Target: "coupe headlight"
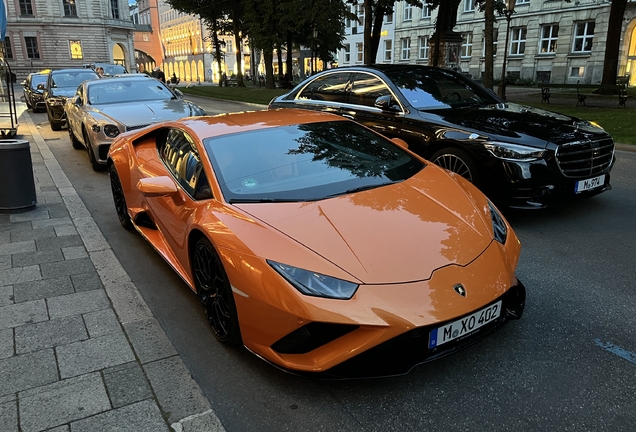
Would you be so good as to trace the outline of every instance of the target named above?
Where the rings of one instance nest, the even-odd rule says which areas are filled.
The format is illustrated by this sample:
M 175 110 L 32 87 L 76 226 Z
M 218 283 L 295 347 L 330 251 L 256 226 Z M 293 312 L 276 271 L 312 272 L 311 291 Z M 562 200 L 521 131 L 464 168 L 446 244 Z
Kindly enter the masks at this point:
M 493 228 L 494 236 L 495 240 L 496 240 L 502 244 L 505 244 L 507 237 L 507 226 L 503 217 L 495 207 L 489 200 L 488 205 L 490 211 Z
M 521 161 L 531 161 L 539 159 L 544 155 L 545 151 L 540 149 L 515 144 L 496 142 L 489 142 L 484 143 L 484 147 L 490 151 L 495 157 L 506 160 Z
M 354 283 L 291 266 L 272 261 L 267 260 L 268 264 L 282 276 L 300 292 L 306 295 L 336 299 L 350 299 L 355 293 L 359 285 Z
M 104 133 L 107 137 L 114 138 L 120 134 L 120 132 L 118 128 L 114 125 L 108 124 L 103 127 L 103 131 Z

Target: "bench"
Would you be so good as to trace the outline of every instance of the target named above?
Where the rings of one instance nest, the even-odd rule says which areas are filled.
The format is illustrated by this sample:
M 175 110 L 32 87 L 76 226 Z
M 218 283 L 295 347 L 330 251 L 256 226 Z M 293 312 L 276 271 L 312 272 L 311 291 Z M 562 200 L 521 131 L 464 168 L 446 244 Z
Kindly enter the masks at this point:
M 618 107 L 625 107 L 629 97 L 626 88 L 626 84 L 622 82 L 619 84 L 614 85 L 594 84 L 581 84 L 578 80 L 576 84 L 571 84 L 541 83 L 542 98 L 541 103 L 545 102 L 549 104 L 550 94 L 551 96 L 550 89 L 576 89 L 577 101 L 576 106 L 583 105 L 585 106 L 587 97 L 596 94 L 597 90 L 601 94 L 616 94 L 618 98 Z M 583 93 L 582 90 L 592 90 L 592 93 Z

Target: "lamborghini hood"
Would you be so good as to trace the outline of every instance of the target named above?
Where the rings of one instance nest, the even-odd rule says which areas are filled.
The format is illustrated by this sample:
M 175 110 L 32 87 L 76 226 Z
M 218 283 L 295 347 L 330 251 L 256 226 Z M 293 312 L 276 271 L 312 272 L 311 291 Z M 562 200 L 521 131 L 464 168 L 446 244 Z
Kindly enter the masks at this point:
M 453 264 L 464 266 L 480 255 L 492 241 L 492 224 L 485 216 L 487 212 L 472 200 L 464 189 L 440 169 L 428 167 L 407 181 L 366 191 L 313 202 L 240 204 L 236 206 L 298 242 L 341 268 L 365 284 L 385 284 L 427 280 L 436 269 Z M 288 265 L 302 266 L 302 263 L 289 262 Z M 482 207 L 487 204 L 483 198 Z

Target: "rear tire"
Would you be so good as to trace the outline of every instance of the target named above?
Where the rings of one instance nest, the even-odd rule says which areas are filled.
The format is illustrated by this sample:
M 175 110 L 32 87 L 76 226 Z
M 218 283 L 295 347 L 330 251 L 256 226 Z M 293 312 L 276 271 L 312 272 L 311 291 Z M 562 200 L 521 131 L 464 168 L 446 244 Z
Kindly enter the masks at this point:
M 127 230 L 132 230 L 134 227 L 127 210 L 127 206 L 121 182 L 115 167 L 114 164 L 109 167 L 109 174 L 113 198 L 116 212 L 119 220 L 123 228 Z
M 191 258 L 193 275 L 197 294 L 203 306 L 208 321 L 217 339 L 221 342 L 228 345 L 239 345 L 242 341 L 237 311 L 231 286 L 221 260 L 208 238 L 203 237 L 196 242 Z
M 479 187 L 480 179 L 480 173 L 474 160 L 466 151 L 453 147 L 447 147 L 433 154 L 430 160 L 437 165 L 443 168 L 453 172 L 463 177 L 470 182 Z

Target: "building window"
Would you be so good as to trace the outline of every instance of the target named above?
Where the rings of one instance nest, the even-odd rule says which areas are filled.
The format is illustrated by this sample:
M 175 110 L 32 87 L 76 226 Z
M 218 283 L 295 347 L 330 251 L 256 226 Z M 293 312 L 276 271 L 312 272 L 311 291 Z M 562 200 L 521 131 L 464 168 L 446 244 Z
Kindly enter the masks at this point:
M 404 3 L 404 16 L 403 21 L 411 21 L 412 19 L 412 7 L 410 4 L 406 3 Z
M 385 16 L 385 23 L 389 24 L 393 23 L 393 13 L 391 13 Z
M 585 74 L 585 67 L 573 67 L 571 68 L 570 77 L 583 77 Z
M 110 0 L 110 3 L 111 15 L 113 19 L 118 19 L 120 18 L 119 11 L 119 0 Z
M 5 49 L 5 58 L 9 59 L 13 59 L 12 49 L 11 44 L 10 38 L 9 37 L 5 37 L 5 41 L 4 45 Z
M 401 39 L 401 60 L 409 60 L 410 56 L 410 42 L 411 44 L 410 38 L 405 38 Z
M 431 18 L 431 11 L 430 6 L 426 5 L 423 5 L 421 11 L 421 17 L 422 19 L 426 19 Z
M 359 63 L 363 62 L 363 54 L 364 56 L 363 47 L 363 43 L 356 43 L 357 57 L 357 62 Z
M 83 51 L 81 43 L 81 41 L 77 40 L 70 40 L 69 43 L 70 51 L 71 55 L 71 59 L 82 59 L 83 57 Z
M 358 9 L 358 13 L 359 19 L 358 17 L 359 24 L 363 26 L 364 25 L 365 13 L 364 6 L 363 4 L 359 4 Z
M 475 0 L 464 0 L 463 3 L 463 12 L 473 12 L 475 9 Z
M 575 28 L 575 32 L 572 51 L 575 52 L 589 52 L 592 50 L 592 46 L 594 34 L 595 22 L 593 21 L 589 21 L 587 22 L 582 22 L 576 23 Z
M 516 5 L 529 4 L 530 2 L 530 0 L 517 0 L 516 3 Z
M 470 57 L 471 57 L 472 53 L 472 33 L 463 33 L 462 36 L 461 57 L 465 58 Z
M 523 55 L 525 51 L 525 47 L 527 34 L 527 27 L 518 27 L 512 29 L 510 52 L 509 55 Z
M 497 56 L 498 40 L 498 29 L 493 29 L 493 56 Z M 485 57 L 485 50 L 486 44 L 485 31 L 482 35 L 483 40 L 482 45 L 482 57 Z
M 384 41 L 384 61 L 390 62 L 392 59 L 392 39 L 388 39 Z
M 233 49 L 233 41 L 229 39 L 225 40 L 226 52 L 230 53 L 234 52 Z
M 545 25 L 541 27 L 541 36 L 539 44 L 539 53 L 555 53 L 557 48 L 558 33 L 559 27 L 558 25 Z
M 40 58 L 38 46 L 37 37 L 25 37 L 24 40 L 27 54 L 27 58 L 32 59 L 38 59 Z
M 19 5 L 20 13 L 21 17 L 26 15 L 31 16 L 33 15 L 33 11 L 32 0 L 19 0 Z
M 423 37 L 419 37 L 418 44 L 418 59 L 423 60 L 428 60 L 429 54 L 429 36 L 421 36 Z
M 64 16 L 69 17 L 69 16 L 73 17 L 77 17 L 77 12 L 76 7 L 75 0 L 63 0 L 63 2 Z
M 536 81 L 539 82 L 545 83 L 549 83 L 551 78 L 551 72 L 549 71 L 537 71 L 536 74 Z
M 349 63 L 351 58 L 350 48 L 350 44 L 345 44 L 344 47 L 344 61 L 345 63 Z

